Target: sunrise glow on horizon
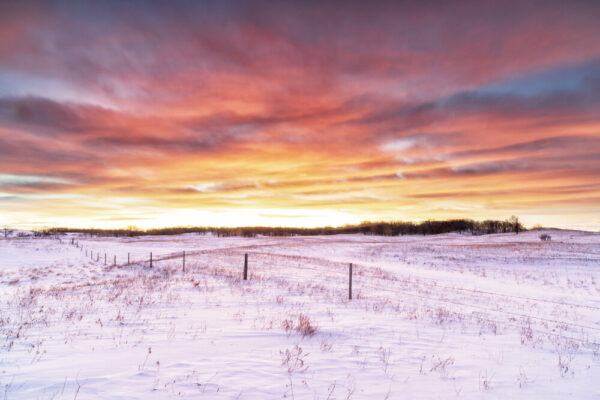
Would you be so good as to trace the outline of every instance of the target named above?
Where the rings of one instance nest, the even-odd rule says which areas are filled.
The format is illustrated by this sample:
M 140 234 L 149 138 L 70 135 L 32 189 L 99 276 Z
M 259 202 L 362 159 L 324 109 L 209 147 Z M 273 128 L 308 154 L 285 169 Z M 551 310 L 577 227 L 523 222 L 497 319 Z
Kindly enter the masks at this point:
M 2 2 L 0 12 L 0 227 L 31 229 L 52 226 L 108 228 L 190 226 L 335 226 L 381 220 L 417 221 L 448 218 L 503 219 L 516 214 L 524 224 L 600 231 L 600 2 L 362 2 L 137 2 Z

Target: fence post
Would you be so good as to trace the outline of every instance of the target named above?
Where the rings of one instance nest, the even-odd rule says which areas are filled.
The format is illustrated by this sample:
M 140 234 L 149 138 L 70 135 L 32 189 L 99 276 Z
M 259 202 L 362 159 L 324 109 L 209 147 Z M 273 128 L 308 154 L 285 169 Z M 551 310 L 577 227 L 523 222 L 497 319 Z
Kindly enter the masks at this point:
M 114 261 L 113 266 L 116 266 L 116 254 L 114 257 Z
M 245 280 L 247 280 L 248 262 L 248 255 L 249 254 L 245 253 L 244 265 L 243 278 Z
M 130 263 L 130 254 L 128 251 L 127 265 L 131 264 Z
M 183 272 L 185 272 L 185 251 L 183 251 Z
M 99 253 L 98 251 L 96 260 L 98 263 L 99 259 Z
M 150 252 L 150 268 L 154 267 L 152 265 L 152 252 Z
M 105 252 L 104 262 L 105 266 L 107 262 L 107 256 Z
M 353 265 L 351 262 L 349 265 L 349 300 L 352 300 L 352 281 L 353 269 Z

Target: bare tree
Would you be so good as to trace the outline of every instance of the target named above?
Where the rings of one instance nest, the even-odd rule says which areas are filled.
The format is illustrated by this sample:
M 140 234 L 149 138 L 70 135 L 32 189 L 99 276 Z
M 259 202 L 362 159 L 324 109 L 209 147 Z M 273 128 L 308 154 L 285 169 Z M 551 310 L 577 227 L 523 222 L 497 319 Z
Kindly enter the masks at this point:
M 514 232 L 516 232 L 516 234 L 519 234 L 520 228 L 521 227 L 519 222 L 518 217 L 513 215 L 513 216 L 510 217 L 509 221 L 513 227 Z

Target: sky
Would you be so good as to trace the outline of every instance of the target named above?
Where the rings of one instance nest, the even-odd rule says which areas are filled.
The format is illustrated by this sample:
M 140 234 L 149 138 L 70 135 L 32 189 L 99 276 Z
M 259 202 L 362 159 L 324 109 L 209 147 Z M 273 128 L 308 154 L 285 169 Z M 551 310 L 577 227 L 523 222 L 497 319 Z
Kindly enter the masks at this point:
M 126 1 L 0 2 L 0 226 L 26 229 L 53 226 L 112 228 L 182 226 L 332 226 L 379 220 L 417 221 L 448 218 L 503 219 L 516 214 L 524 224 L 600 231 L 600 1 L 430 1 L 382 2 L 190 1 L 148 2 Z

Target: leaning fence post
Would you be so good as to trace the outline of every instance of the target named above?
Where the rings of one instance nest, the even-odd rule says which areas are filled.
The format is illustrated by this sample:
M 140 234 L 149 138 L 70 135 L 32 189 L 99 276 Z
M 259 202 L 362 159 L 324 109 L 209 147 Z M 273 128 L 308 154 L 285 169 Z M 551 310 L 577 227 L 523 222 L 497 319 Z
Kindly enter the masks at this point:
M 349 300 L 352 300 L 352 279 L 353 269 L 353 265 L 351 262 L 349 265 Z
M 183 272 L 185 272 L 185 251 L 183 251 Z
M 150 252 L 150 268 L 152 268 L 152 252 Z
M 243 278 L 245 280 L 247 280 L 248 262 L 248 255 L 249 254 L 245 253 L 244 265 Z

